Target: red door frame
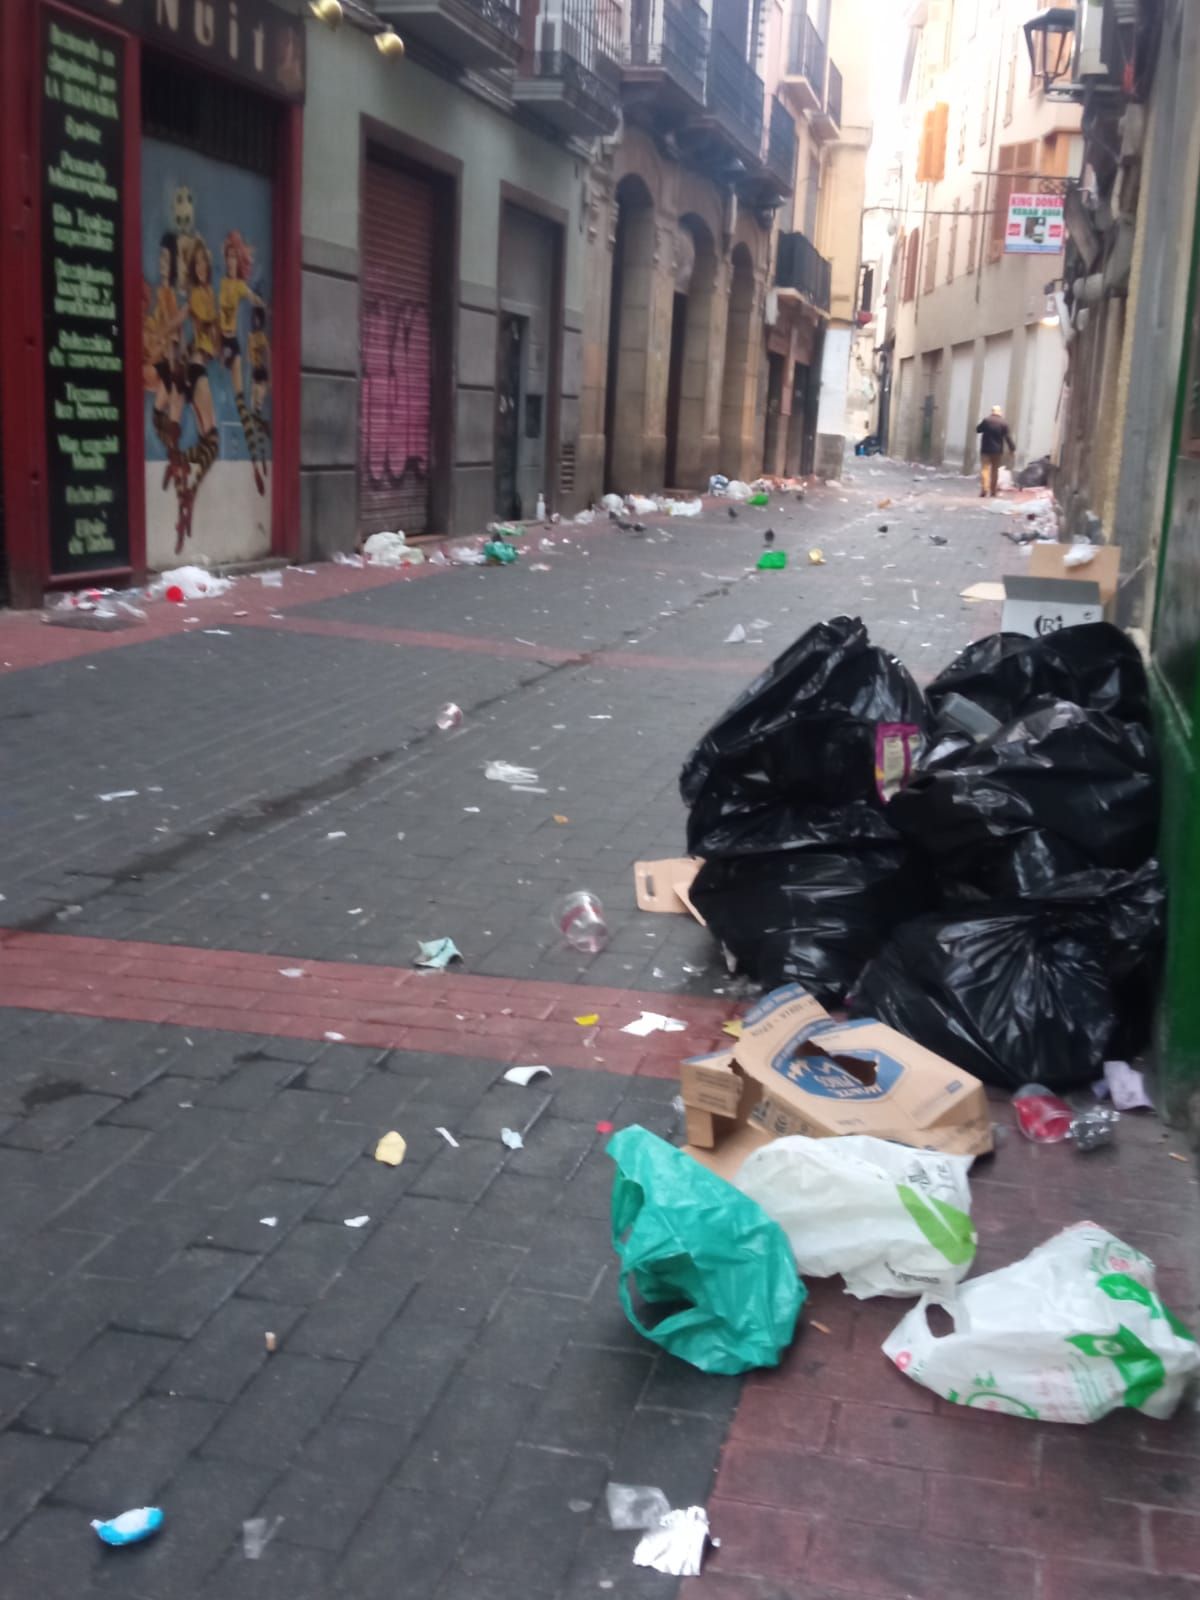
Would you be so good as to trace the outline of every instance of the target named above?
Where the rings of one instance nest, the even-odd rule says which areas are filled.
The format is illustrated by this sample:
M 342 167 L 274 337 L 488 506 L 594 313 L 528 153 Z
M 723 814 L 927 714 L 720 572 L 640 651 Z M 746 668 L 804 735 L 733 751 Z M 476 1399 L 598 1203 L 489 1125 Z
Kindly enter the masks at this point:
M 2 464 L 10 596 L 14 606 L 38 606 L 45 589 L 143 577 L 146 557 L 144 406 L 141 378 L 141 39 L 125 30 L 74 10 L 65 0 L 0 0 L 0 280 L 5 284 L 8 314 L 0 319 L 0 460 Z M 130 562 L 127 567 L 60 576 L 50 571 L 42 302 L 40 146 L 42 64 L 40 46 L 41 15 L 47 8 L 120 37 L 126 45 L 122 102 L 125 121 L 124 309 Z M 273 477 L 271 547 L 274 555 L 296 557 L 299 544 L 299 501 L 302 105 L 280 103 L 277 166 L 274 181 Z

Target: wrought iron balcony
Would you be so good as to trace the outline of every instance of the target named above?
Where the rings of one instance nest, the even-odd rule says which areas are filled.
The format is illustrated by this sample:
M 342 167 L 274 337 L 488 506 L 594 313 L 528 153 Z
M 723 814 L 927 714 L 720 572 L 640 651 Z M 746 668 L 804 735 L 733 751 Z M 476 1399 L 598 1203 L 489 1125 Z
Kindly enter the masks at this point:
M 820 255 L 806 236 L 798 231 L 779 234 L 776 260 L 775 283 L 780 290 L 797 292 L 818 309 L 829 311 L 831 284 L 831 266 L 829 261 Z
M 401 35 L 419 40 L 450 60 L 474 68 L 514 67 L 521 57 L 520 22 L 517 5 L 506 0 L 376 0 L 376 11 L 382 20 L 393 25 Z
M 824 104 L 827 55 L 826 44 L 805 12 L 793 6 L 792 10 L 786 66 L 783 82 L 790 92 L 798 112 L 819 110 Z
M 817 137 L 824 140 L 837 138 L 840 131 L 842 112 L 842 74 L 831 59 L 828 63 L 826 88 L 823 107 L 811 114 L 811 126 Z
M 697 106 L 704 105 L 709 43 L 708 18 L 698 0 L 640 0 L 632 7 L 627 77 L 636 83 L 651 76 L 667 80 L 668 84 L 681 91 Z
M 734 147 L 739 158 L 750 164 L 759 162 L 762 145 L 763 113 L 765 88 L 762 81 L 744 57 L 738 45 L 718 29 L 713 32 L 709 56 L 706 102 L 710 115 Z
M 564 132 L 585 138 L 612 133 L 620 121 L 620 70 L 617 62 L 620 46 L 620 8 L 613 0 L 550 0 L 537 23 L 538 48 L 519 72 L 513 84 L 514 99 Z
M 765 162 L 766 169 L 776 181 L 781 194 L 790 193 L 794 186 L 797 149 L 797 137 L 795 120 L 777 96 L 773 96 L 771 102 Z

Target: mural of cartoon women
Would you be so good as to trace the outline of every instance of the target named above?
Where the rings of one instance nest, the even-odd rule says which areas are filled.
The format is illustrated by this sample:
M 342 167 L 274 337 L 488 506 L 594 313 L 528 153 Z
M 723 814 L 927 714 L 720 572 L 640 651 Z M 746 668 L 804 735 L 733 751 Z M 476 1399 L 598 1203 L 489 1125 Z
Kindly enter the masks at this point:
M 234 399 L 242 425 L 259 495 L 265 493 L 264 478 L 268 456 L 266 441 L 268 430 L 259 405 L 252 414 L 246 404 L 240 342 L 238 334 L 241 301 L 248 300 L 252 308 L 252 316 L 265 310 L 263 301 L 250 287 L 248 279 L 253 267 L 253 252 L 236 228 L 227 234 L 223 246 L 225 273 L 221 283 L 219 301 L 222 364 L 230 375 Z
M 199 439 L 184 455 L 189 474 L 183 483 L 176 479 L 179 513 L 176 529 L 176 552 L 181 551 L 185 540 L 190 534 L 195 495 L 219 454 L 219 437 L 207 367 L 217 356 L 218 311 L 216 295 L 212 286 L 212 256 L 204 240 L 197 235 L 192 251 L 188 277 L 189 287 L 187 307 L 192 329 L 191 342 L 183 361 L 182 400 L 192 407 Z
M 154 395 L 152 415 L 153 426 L 167 453 L 167 463 L 163 478 L 164 490 L 172 481 L 185 488 L 187 481 L 187 468 L 180 445 L 184 374 L 181 364 L 181 331 L 188 314 L 186 302 L 181 303 L 175 289 L 178 267 L 178 247 L 175 233 L 164 233 L 159 246 L 159 283 L 153 292 L 145 285 L 146 306 L 143 327 L 143 375 L 145 388 Z

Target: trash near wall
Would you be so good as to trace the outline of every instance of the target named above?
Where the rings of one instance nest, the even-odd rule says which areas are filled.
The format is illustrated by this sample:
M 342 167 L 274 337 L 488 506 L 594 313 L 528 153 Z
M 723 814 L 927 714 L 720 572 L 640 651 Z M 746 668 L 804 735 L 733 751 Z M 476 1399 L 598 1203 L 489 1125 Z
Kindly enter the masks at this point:
M 1123 1406 L 1157 1419 L 1169 1418 L 1200 1369 L 1196 1339 L 1157 1295 L 1154 1262 L 1093 1222 L 1081 1222 L 1064 1230 L 1017 1263 L 964 1284 L 951 1296 L 926 1295 L 904 1318 L 883 1346 L 883 1353 L 910 1378 L 956 1404 L 1043 1421 L 1090 1423 Z M 953 1331 L 934 1334 L 928 1312 L 939 1305 L 953 1323 Z

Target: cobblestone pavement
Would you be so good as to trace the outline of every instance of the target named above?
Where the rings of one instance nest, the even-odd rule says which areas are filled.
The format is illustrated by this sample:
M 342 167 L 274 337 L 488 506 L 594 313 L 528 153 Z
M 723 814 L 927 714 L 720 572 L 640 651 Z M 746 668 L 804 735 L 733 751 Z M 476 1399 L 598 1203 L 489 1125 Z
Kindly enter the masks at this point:
M 751 675 L 811 621 L 851 610 L 924 677 L 998 617 L 958 591 L 1022 562 L 970 484 L 884 463 L 856 463 L 852 481 L 728 519 L 723 509 L 626 535 L 607 525 L 558 528 L 515 569 L 287 573 L 281 590 L 242 578 L 224 600 L 153 609 L 144 627 L 101 637 L 0 617 L 4 851 L 0 880 L 0 1541 L 4 1593 L 50 1600 L 274 1600 L 566 1600 L 674 1595 L 676 1581 L 631 1567 L 632 1536 L 609 1531 L 601 1508 L 606 1480 L 658 1483 L 674 1503 L 707 1502 L 722 1545 L 691 1590 L 702 1600 L 1200 1598 L 1200 1427 L 1192 1410 L 1166 1425 L 1125 1417 L 1079 1431 L 954 1412 L 894 1372 L 877 1350 L 901 1308 L 814 1285 L 804 1330 L 781 1370 L 741 1381 L 707 1378 L 657 1353 L 626 1326 L 615 1296 L 603 1127 L 637 1122 L 674 1138 L 677 1056 L 708 1046 L 738 1004 L 704 933 L 684 918 L 639 917 L 632 904 L 631 862 L 682 848 L 677 769 L 689 745 Z M 1127 1120 L 1113 1160 L 1008 1142 L 974 1175 L 983 1267 L 1010 1261 L 1065 1222 L 1092 1213 L 1155 1256 L 1175 1308 L 1194 1316 L 1195 1168 L 1155 1122 Z M 588 960 L 557 944 L 549 912 L 556 896 L 583 883 L 603 896 L 614 934 L 607 952 Z M 87 1521 L 150 1501 L 165 1507 L 164 1534 L 138 1550 L 101 1549 Z M 687 1035 L 637 1040 L 618 1031 L 640 1008 L 660 1005 L 687 1021 Z M 417 938 L 455 938 L 465 965 L 444 977 L 411 970 Z M 786 573 L 752 573 L 767 525 L 793 558 Z M 510 1061 L 548 1062 L 555 1074 L 522 1091 L 499 1081 Z M 370 1159 L 377 1138 L 396 1126 L 409 1143 L 397 1170 Z M 276 1531 L 259 1561 L 243 1555 L 241 1524 L 257 1516 Z M 491 758 L 537 772 L 524 792 L 484 778 Z M 448 699 L 464 708 L 459 731 L 438 734 L 432 717 Z

